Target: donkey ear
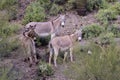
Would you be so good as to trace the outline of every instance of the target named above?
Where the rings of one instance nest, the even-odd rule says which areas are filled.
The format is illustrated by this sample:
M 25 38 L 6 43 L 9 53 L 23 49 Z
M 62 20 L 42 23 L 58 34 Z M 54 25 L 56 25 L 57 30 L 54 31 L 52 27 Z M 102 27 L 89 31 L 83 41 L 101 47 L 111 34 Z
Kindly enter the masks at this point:
M 34 26 L 30 25 L 30 29 L 31 28 Z
M 36 27 L 36 24 L 33 26 Z
M 33 27 L 34 30 L 36 26 L 36 23 Z
M 65 16 L 68 18 L 70 18 L 69 13 L 65 12 Z

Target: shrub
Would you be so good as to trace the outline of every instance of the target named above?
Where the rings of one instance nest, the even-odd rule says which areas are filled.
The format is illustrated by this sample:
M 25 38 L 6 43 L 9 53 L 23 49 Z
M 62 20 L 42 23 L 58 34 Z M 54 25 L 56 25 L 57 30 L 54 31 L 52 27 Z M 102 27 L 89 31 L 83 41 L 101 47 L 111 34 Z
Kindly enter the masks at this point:
M 59 13 L 64 11 L 63 7 L 56 4 L 53 4 L 51 8 L 50 7 L 50 11 L 49 14 L 52 15 L 57 15 Z
M 67 64 L 67 69 L 65 71 L 65 75 L 70 79 L 77 80 L 81 79 L 82 80 L 111 80 L 116 79 L 114 80 L 119 80 L 120 76 L 119 77 L 120 71 L 119 73 L 120 68 L 119 66 L 120 66 L 119 62 L 120 60 L 120 53 L 119 55 L 120 50 L 118 46 L 114 45 L 111 45 L 106 48 L 101 47 L 93 43 L 91 43 L 90 45 L 89 43 L 89 48 L 93 49 L 92 50 L 92 54 L 91 55 L 87 55 L 86 52 L 80 52 L 80 45 L 78 44 L 79 46 L 75 48 L 74 52 L 75 58 L 75 63 L 69 64 Z M 77 50 L 76 52 L 76 48 L 78 48 Z
M 48 66 L 50 65 L 43 62 L 40 62 L 38 68 L 38 76 L 43 77 L 45 77 L 50 76 L 54 74 L 54 71 L 51 66 Z
M 120 37 L 120 27 L 119 29 L 118 25 L 112 24 L 109 26 L 108 25 L 107 31 L 112 32 L 113 33 L 115 37 Z
M 17 2 L 17 0 L 1 0 L 0 5 L 0 9 L 10 8 L 8 7 L 15 5 Z
M 51 6 L 51 4 L 50 0 L 37 0 L 37 2 L 39 2 L 41 7 L 43 7 L 46 11 L 50 11 L 49 10 Z
M 81 9 L 81 8 L 85 7 L 86 3 L 87 5 L 87 0 L 74 0 L 75 2 L 75 4 L 77 9 Z
M 60 5 L 65 4 L 67 0 L 54 0 L 55 3 Z
M 7 12 L 9 16 L 9 20 L 16 20 L 17 19 L 17 15 L 18 9 L 17 5 L 18 4 L 14 5 L 8 8 L 10 9 L 7 9 Z
M 29 22 L 35 21 L 39 22 L 40 21 L 44 21 L 46 17 L 45 10 L 43 7 L 42 8 L 39 2 L 33 2 L 26 8 L 26 12 L 24 16 L 23 23 L 23 24 L 27 24 Z
M 117 19 L 117 14 L 115 10 L 107 9 L 103 9 L 99 10 L 99 11 L 96 16 L 96 17 L 99 21 L 103 23 L 107 22 L 111 20 Z
M 15 65 L 10 61 L 6 63 L 3 64 L 5 65 L 0 65 L 0 80 L 15 80 L 19 78 L 22 78 L 24 74 L 23 73 L 21 70 L 13 66 Z
M 6 24 L 7 22 L 8 24 L 9 17 L 6 11 L 0 11 L 0 28 Z
M 83 29 L 83 35 L 82 33 L 83 38 L 88 39 L 86 38 L 91 38 L 99 36 L 104 30 L 101 26 L 96 24 L 91 24 L 93 25 L 88 26 Z
M 86 7 L 88 11 L 91 11 L 102 8 L 106 8 L 108 4 L 105 0 L 87 0 L 87 2 Z
M 108 2 L 115 2 L 119 0 L 117 0 L 105 0 Z
M 114 11 L 118 14 L 120 14 L 120 2 L 115 2 L 117 3 L 113 3 L 115 4 L 111 6 L 110 9 L 111 10 L 116 10 Z
M 104 47 L 103 50 L 104 51 L 98 52 L 92 52 L 94 53 L 90 56 L 92 57 L 88 57 L 86 65 L 87 72 L 89 72 L 88 76 L 93 80 L 111 80 L 116 79 L 114 80 L 119 80 L 120 76 L 119 75 L 120 73 L 119 72 L 120 68 L 117 66 L 120 66 L 120 64 L 118 62 L 120 61 L 119 56 L 120 58 L 120 55 L 118 54 L 120 50 L 114 45 L 115 46 L 109 46 L 109 47 L 105 49 Z
M 17 41 L 16 40 L 12 41 L 10 41 L 7 39 L 4 39 L 0 40 L 0 58 L 5 57 L 11 56 L 10 55 L 10 53 L 18 48 L 19 45 Z
M 104 33 L 100 35 L 100 44 L 103 45 L 108 45 L 112 43 L 113 41 L 114 34 L 111 32 L 106 32 L 108 33 Z
M 66 10 L 70 10 L 76 7 L 75 4 L 75 0 L 68 0 L 66 4 L 64 6 L 65 11 Z
M 17 10 L 18 6 L 16 5 L 18 5 L 17 0 L 8 0 L 10 1 L 6 0 L 1 0 L 0 5 L 0 10 L 4 10 L 2 9 L 6 10 L 7 15 L 9 15 L 9 20 L 13 20 L 14 18 L 14 21 L 17 17 Z
M 3 24 L 0 28 L 0 36 L 3 37 L 8 37 L 17 32 L 19 28 L 19 25 L 17 24 L 11 23 L 13 24 L 9 23 L 7 23 Z
M 35 42 L 37 47 L 41 46 L 45 46 L 48 45 L 48 44 L 50 40 L 51 36 L 50 35 L 46 37 L 41 37 L 37 36 Z

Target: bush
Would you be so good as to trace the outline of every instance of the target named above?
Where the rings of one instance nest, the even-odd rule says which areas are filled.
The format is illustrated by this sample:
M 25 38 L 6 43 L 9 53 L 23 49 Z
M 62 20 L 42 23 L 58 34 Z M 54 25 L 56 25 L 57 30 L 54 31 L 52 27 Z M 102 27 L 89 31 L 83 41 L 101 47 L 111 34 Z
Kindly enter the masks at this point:
M 82 33 L 83 38 L 87 39 L 88 38 L 93 38 L 98 36 L 104 31 L 104 27 L 103 29 L 100 25 L 95 24 L 91 24 L 93 25 L 87 26 L 83 29 L 83 35 Z
M 115 2 L 119 0 L 117 0 L 105 0 L 108 2 Z
M 104 33 L 100 35 L 100 44 L 103 45 L 108 45 L 112 43 L 113 41 L 114 34 L 111 32 L 106 32 L 108 33 Z
M 114 80 L 119 80 L 120 76 L 119 75 L 120 73 L 119 72 L 120 68 L 117 66 L 120 66 L 120 64 L 118 62 L 120 61 L 119 57 L 120 58 L 119 52 L 120 50 L 115 46 L 109 46 L 109 47 L 105 49 L 103 47 L 103 51 L 99 52 L 95 52 L 95 50 L 92 55 L 90 55 L 92 56 L 88 58 L 86 62 L 87 62 L 86 65 L 87 72 L 89 72 L 88 74 L 86 73 L 89 77 L 91 80 L 97 80 L 95 79 L 100 80 L 111 80 L 116 79 Z
M 15 41 L 10 41 L 7 39 L 4 39 L 0 40 L 0 58 L 5 57 L 11 56 L 10 55 L 10 53 L 18 48 L 19 45 L 17 41 L 13 40 Z
M 91 11 L 102 8 L 106 8 L 108 4 L 105 0 L 87 0 L 87 2 L 86 7 L 88 11 Z
M 39 22 L 40 21 L 44 21 L 46 17 L 45 10 L 43 7 L 42 8 L 39 2 L 33 2 L 26 8 L 26 12 L 24 16 L 23 23 L 24 24 L 28 24 L 26 23 L 34 21 L 35 23 L 35 21 Z
M 37 0 L 37 2 L 39 2 L 41 7 L 43 7 L 46 11 L 50 11 L 49 10 L 51 6 L 51 4 L 50 0 Z
M 75 1 L 76 0 L 68 0 L 66 4 L 64 6 L 64 10 L 70 10 L 76 7 L 75 4 L 76 6 Z
M 107 31 L 112 32 L 113 33 L 115 37 L 120 37 L 120 27 L 119 29 L 118 25 L 113 24 L 109 26 L 108 25 Z
M 89 44 L 89 48 L 91 48 L 92 52 L 92 54 L 90 55 L 86 54 L 86 52 L 80 52 L 80 47 L 81 45 L 77 44 L 80 46 L 75 47 L 74 53 L 75 57 L 75 63 L 69 64 L 67 64 L 67 67 L 65 71 L 65 75 L 70 79 L 75 80 L 80 80 L 78 79 L 85 80 L 112 80 L 116 79 L 114 80 L 119 80 L 120 76 L 119 77 L 120 71 L 119 73 L 120 67 L 118 66 L 120 66 L 119 62 L 120 60 L 120 56 L 119 52 L 120 52 L 119 46 L 114 45 L 110 45 L 106 48 L 100 47 L 101 46 L 94 44 L 96 43 L 93 43 Z
M 7 61 L 9 62 L 2 64 L 4 65 L 0 65 L 0 80 L 17 80 L 19 77 L 19 79 L 23 77 L 24 75 L 24 73 L 19 69 L 13 66 L 15 65 L 10 61 Z M 4 61 L 4 60 L 3 59 L 3 61 Z
M 67 0 L 54 0 L 55 3 L 60 5 L 65 4 Z
M 41 77 L 45 77 L 50 76 L 54 74 L 54 71 L 51 66 L 48 66 L 50 65 L 43 62 L 40 62 L 38 68 L 38 76 Z
M 49 14 L 52 15 L 57 15 L 59 13 L 64 11 L 63 7 L 56 4 L 53 4 L 51 8 L 50 9 Z
M 96 17 L 99 21 L 103 23 L 107 22 L 111 20 L 117 19 L 117 14 L 115 10 L 107 9 L 103 9 L 99 10 L 99 11 L 96 16 Z
M 76 8 L 79 9 L 80 9 L 86 6 L 87 2 L 87 0 L 74 0 L 75 2 Z
M 114 11 L 118 14 L 120 14 L 120 2 L 115 2 L 117 3 L 113 3 L 115 4 L 111 6 L 110 9 L 111 10 L 116 10 Z
M 0 11 L 0 28 L 6 24 L 7 22 L 8 24 L 9 17 L 6 11 Z
M 17 0 L 1 0 L 0 5 L 0 9 L 10 8 L 8 7 L 15 5 L 17 2 Z
M 9 23 L 4 23 L 6 24 L 2 24 L 4 25 L 0 27 L 0 36 L 3 37 L 8 37 L 12 35 L 17 32 L 19 28 L 20 28 L 18 24 L 11 23 L 13 24 Z
M 17 0 L 8 0 L 10 1 L 6 0 L 1 0 L 0 5 L 0 10 L 6 10 L 7 15 L 9 15 L 9 20 L 15 20 L 17 17 L 17 13 L 18 5 Z
M 50 35 L 46 37 L 41 37 L 37 36 L 35 41 L 36 45 L 36 47 L 43 46 L 49 45 L 48 44 L 50 40 L 51 36 Z

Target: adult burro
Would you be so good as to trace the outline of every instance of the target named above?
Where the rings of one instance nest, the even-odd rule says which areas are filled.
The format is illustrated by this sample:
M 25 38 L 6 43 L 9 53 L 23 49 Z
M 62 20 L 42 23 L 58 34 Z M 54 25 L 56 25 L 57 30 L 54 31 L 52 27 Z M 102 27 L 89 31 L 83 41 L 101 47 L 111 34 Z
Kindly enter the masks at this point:
M 50 54 L 49 57 L 49 64 L 51 64 L 51 60 L 53 53 L 54 55 L 54 65 L 57 66 L 56 62 L 58 54 L 59 54 L 59 51 L 65 51 L 64 57 L 64 61 L 63 59 L 64 62 L 68 53 L 69 50 L 70 54 L 70 58 L 72 62 L 73 61 L 73 57 L 72 54 L 73 50 L 73 46 L 76 40 L 77 42 L 77 40 L 80 41 L 82 40 L 82 29 L 79 30 L 76 30 L 73 34 L 69 35 L 55 37 L 52 39 L 51 40 L 49 43 Z
M 30 27 L 24 30 L 21 38 L 22 43 L 24 50 L 26 54 L 26 58 L 29 58 L 30 62 L 30 66 L 33 62 L 33 58 L 35 60 L 35 64 L 37 62 L 36 51 L 34 39 L 34 30 L 36 26 L 37 25 L 33 26 L 30 25 Z
M 66 14 L 63 15 L 62 13 L 61 15 L 58 16 L 57 18 L 51 21 L 48 21 L 48 22 L 31 22 L 27 24 L 25 28 L 29 28 L 30 27 L 30 24 L 32 26 L 36 25 L 35 29 L 34 29 L 35 32 L 39 37 L 45 37 L 51 35 L 51 40 L 55 35 L 57 33 L 57 31 L 59 31 L 60 30 L 60 27 L 64 27 L 65 25 L 66 16 L 67 16 Z M 52 35 L 51 34 L 52 34 Z

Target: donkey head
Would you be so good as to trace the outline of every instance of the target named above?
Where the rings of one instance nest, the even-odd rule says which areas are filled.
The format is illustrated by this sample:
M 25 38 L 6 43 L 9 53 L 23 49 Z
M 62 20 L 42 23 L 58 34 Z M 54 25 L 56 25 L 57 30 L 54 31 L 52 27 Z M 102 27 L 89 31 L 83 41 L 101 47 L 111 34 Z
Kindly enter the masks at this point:
M 33 37 L 34 34 L 35 36 L 34 28 L 35 30 L 36 25 L 32 26 L 31 24 L 27 29 L 26 27 L 23 33 L 24 36 L 29 37 Z
M 82 40 L 82 29 L 78 29 L 80 30 L 76 30 L 75 35 L 77 36 L 77 40 L 80 41 Z
M 61 21 L 61 26 L 64 27 L 65 25 L 65 15 L 60 15 Z

